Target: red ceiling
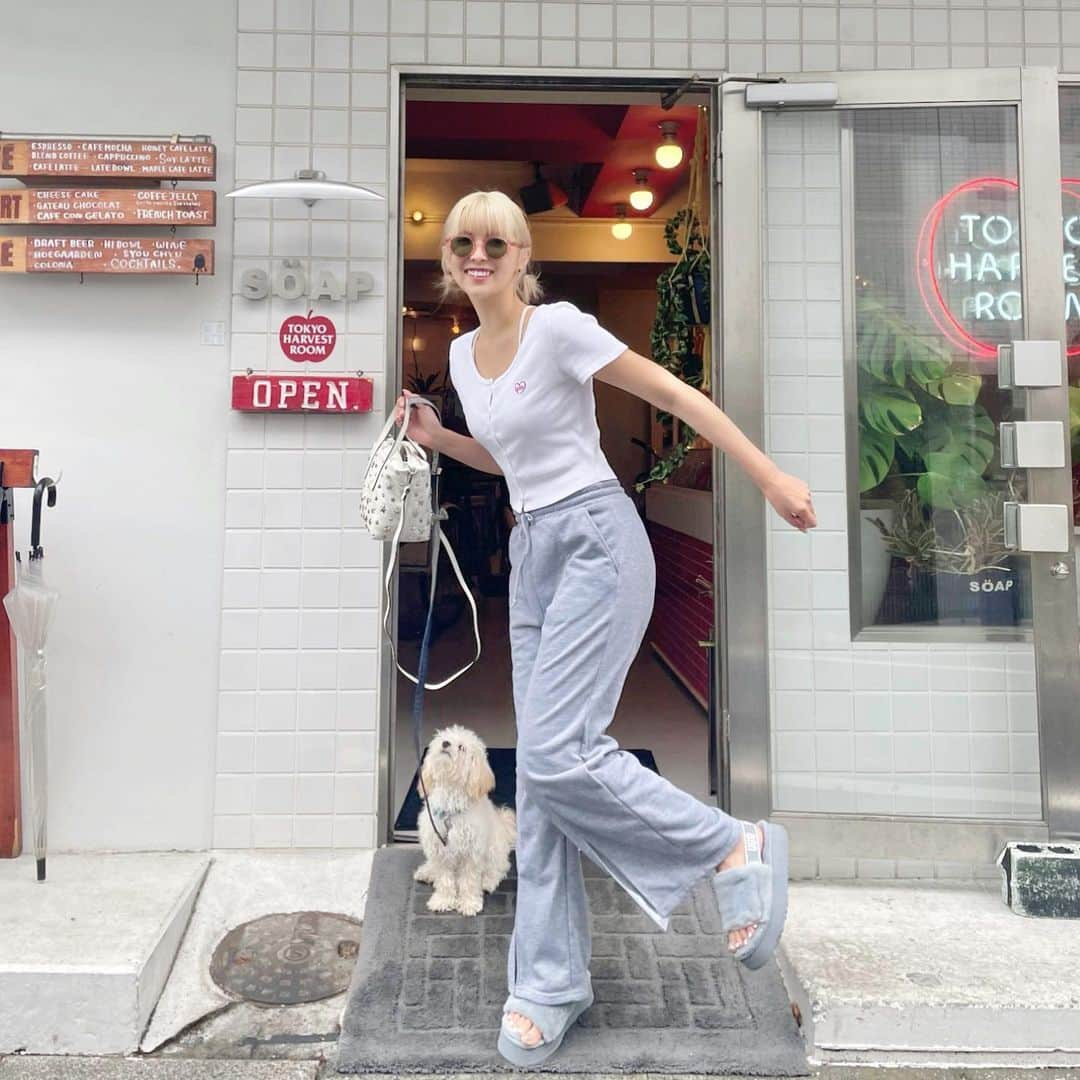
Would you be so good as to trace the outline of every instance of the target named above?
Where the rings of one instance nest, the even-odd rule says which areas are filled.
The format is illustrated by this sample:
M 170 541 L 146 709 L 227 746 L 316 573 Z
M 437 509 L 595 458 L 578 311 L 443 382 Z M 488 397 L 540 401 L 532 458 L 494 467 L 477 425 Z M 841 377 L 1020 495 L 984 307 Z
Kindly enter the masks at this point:
M 457 160 L 487 160 L 540 162 L 542 177 L 556 181 L 566 191 L 573 182 L 575 168 L 583 185 L 581 218 L 613 218 L 615 202 L 626 202 L 635 185 L 633 169 L 648 168 L 648 182 L 656 196 L 649 210 L 640 212 L 627 205 L 627 217 L 650 217 L 673 190 L 683 183 L 691 157 L 700 109 L 695 105 L 677 105 L 665 110 L 659 105 L 627 105 L 420 101 L 406 101 L 406 157 Z M 675 170 L 662 169 L 655 163 L 654 150 L 661 140 L 659 124 L 664 120 L 678 121 L 677 139 L 684 151 L 683 161 Z

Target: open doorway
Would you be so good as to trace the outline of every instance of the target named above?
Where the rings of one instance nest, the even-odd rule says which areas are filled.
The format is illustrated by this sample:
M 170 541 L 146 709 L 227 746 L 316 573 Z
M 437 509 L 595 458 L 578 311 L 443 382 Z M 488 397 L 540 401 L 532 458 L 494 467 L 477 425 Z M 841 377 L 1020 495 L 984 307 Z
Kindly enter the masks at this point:
M 660 280 L 681 259 L 676 250 L 686 231 L 665 226 L 692 202 L 707 235 L 713 212 L 708 96 L 686 94 L 666 110 L 657 91 L 561 91 L 460 87 L 444 76 L 439 87 L 406 84 L 401 114 L 404 175 L 401 182 L 400 363 L 395 383 L 436 400 L 446 427 L 470 434 L 449 376 L 448 353 L 452 339 L 478 325 L 467 298 L 439 302 L 436 291 L 442 225 L 453 202 L 473 189 L 500 189 L 524 207 L 533 237 L 532 261 L 545 291 L 540 303 L 569 300 L 640 354 L 655 357 L 655 334 L 665 321 Z M 647 478 L 681 439 L 680 426 L 645 402 L 595 378 L 593 383 L 602 450 L 645 522 L 656 562 L 657 580 L 653 617 L 630 671 L 609 734 L 678 786 L 712 805 L 719 803 L 718 694 L 713 675 L 713 566 L 720 564 L 714 549 L 713 450 L 699 439 L 664 482 Z M 516 736 L 508 626 L 508 537 L 514 521 L 504 480 L 441 455 L 438 499 L 449 515 L 443 525 L 478 605 L 482 655 L 480 661 L 448 687 L 425 694 L 423 745 L 438 728 L 457 723 L 474 730 L 487 746 L 498 781 L 494 801 L 510 801 Z M 415 840 L 417 758 L 412 718 L 413 684 L 397 671 L 389 746 L 390 835 L 397 840 Z M 444 554 L 440 569 L 428 678 L 433 682 L 464 665 L 474 653 L 471 612 Z M 428 544 L 405 544 L 400 551 L 397 596 L 398 653 L 404 667 L 415 674 L 428 594 Z M 708 324 L 708 280 L 701 328 L 695 332 L 693 352 L 705 365 L 703 392 L 711 392 L 712 337 Z M 681 162 L 668 169 L 657 163 L 656 150 L 666 139 L 682 148 Z M 628 196 L 648 188 L 653 204 L 638 210 Z M 612 228 L 625 214 L 630 236 L 616 239 Z M 700 184 L 691 191 L 691 168 L 696 149 Z

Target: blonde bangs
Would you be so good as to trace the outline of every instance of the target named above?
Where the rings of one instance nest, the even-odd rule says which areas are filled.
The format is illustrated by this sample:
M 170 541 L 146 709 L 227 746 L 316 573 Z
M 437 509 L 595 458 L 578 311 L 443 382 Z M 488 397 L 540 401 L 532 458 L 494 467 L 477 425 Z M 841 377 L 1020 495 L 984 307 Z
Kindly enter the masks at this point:
M 523 213 L 504 193 L 496 191 L 476 191 L 462 198 L 448 218 L 446 236 L 468 233 L 475 235 L 498 236 L 521 243 L 528 243 L 530 239 L 527 230 L 523 228 L 521 220 Z

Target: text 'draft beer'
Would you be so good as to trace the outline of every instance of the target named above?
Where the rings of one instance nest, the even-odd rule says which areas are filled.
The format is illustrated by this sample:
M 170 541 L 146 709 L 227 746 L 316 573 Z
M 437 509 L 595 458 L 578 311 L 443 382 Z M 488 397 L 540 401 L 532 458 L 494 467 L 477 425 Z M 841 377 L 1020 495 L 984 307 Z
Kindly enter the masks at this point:
M 0 273 L 201 274 L 214 274 L 214 241 L 204 239 L 156 238 L 51 237 L 0 237 Z

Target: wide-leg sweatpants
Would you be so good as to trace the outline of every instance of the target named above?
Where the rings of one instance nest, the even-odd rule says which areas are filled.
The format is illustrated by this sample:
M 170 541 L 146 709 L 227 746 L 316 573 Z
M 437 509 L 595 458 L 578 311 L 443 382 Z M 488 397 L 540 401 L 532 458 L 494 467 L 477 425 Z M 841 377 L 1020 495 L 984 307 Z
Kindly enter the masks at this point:
M 510 632 L 517 735 L 517 904 L 506 969 L 510 991 L 527 1000 L 550 1004 L 583 999 L 590 989 L 591 929 L 580 856 L 583 852 L 609 874 L 663 930 L 668 928 L 669 916 L 697 882 L 734 849 L 741 828 L 732 817 L 685 792 L 641 764 L 604 731 L 613 718 L 627 672 L 643 638 L 651 614 L 655 589 L 655 565 L 648 536 L 633 501 L 615 478 L 587 486 L 555 503 L 520 514 L 510 537 Z

